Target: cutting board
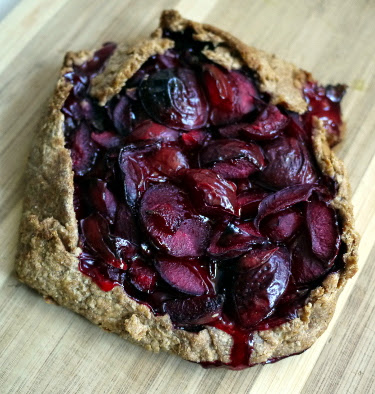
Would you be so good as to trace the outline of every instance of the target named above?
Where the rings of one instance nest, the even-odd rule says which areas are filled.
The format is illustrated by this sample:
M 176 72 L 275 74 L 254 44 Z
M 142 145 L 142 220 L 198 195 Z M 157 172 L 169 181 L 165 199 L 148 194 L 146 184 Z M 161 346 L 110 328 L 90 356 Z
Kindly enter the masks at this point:
M 293 1 L 262 0 L 147 1 L 39 0 L 4 2 L 0 24 L 0 72 L 1 76 L 0 107 L 1 120 L 0 151 L 0 392 L 43 393 L 110 393 L 248 393 L 364 393 L 375 392 L 374 378 L 375 362 L 375 291 L 374 238 L 375 230 L 375 92 L 374 88 L 375 52 L 375 1 L 369 0 Z M 156 27 L 160 11 L 166 8 L 175 8 L 189 18 L 214 24 L 233 33 L 245 42 L 272 52 L 310 71 L 323 83 L 346 82 L 349 88 L 342 107 L 348 125 L 346 138 L 336 149 L 337 155 L 345 161 L 352 184 L 357 229 L 361 234 L 359 272 L 348 284 L 341 296 L 333 319 L 327 331 L 309 351 L 272 365 L 260 366 L 239 372 L 222 369 L 206 369 L 167 354 L 153 354 L 104 331 L 68 310 L 48 304 L 35 292 L 17 282 L 13 267 L 25 180 L 24 170 L 38 120 L 53 89 L 64 53 L 68 50 L 97 47 L 104 41 L 125 41 L 129 43 L 146 36 Z

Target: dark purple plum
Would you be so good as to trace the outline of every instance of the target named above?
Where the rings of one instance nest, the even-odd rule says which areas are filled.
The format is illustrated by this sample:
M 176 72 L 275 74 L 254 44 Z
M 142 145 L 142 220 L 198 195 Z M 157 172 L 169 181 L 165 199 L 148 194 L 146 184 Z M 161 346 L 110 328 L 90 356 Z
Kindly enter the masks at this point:
M 105 131 L 101 133 L 91 133 L 91 139 L 94 141 L 100 146 L 106 149 L 110 149 L 118 147 L 122 145 L 123 139 L 118 135 L 113 132 L 109 131 Z
M 264 151 L 268 164 L 262 174 L 262 182 L 274 188 L 279 189 L 300 184 L 314 183 L 317 179 L 317 175 L 307 150 L 303 143 L 292 137 L 280 137 L 265 146 Z
M 187 158 L 178 146 L 167 146 L 165 145 L 158 150 L 153 153 L 150 157 L 150 161 L 155 169 L 161 173 L 166 176 L 171 177 L 175 176 L 180 170 L 189 168 L 189 163 Z
M 205 278 L 208 278 L 208 270 L 198 260 L 183 260 L 174 258 L 157 258 L 154 263 L 157 270 L 163 279 L 176 290 L 183 293 L 193 295 L 203 295 L 209 291 L 209 287 L 206 282 Z
M 109 264 L 117 268 L 125 268 L 126 264 L 119 258 L 115 255 L 114 248 L 108 236 L 109 232 L 109 228 L 108 223 L 100 214 L 94 213 L 86 218 L 81 220 L 80 224 L 82 231 L 83 236 L 86 243 L 90 248 L 95 253 L 108 264 Z
M 262 200 L 259 206 L 258 210 L 258 214 L 255 219 L 256 226 L 259 226 L 260 222 L 266 217 L 280 212 L 298 203 L 307 201 L 311 196 L 314 191 L 319 190 L 319 186 L 312 184 L 306 184 L 304 185 L 291 186 L 274 193 L 270 194 Z
M 151 292 L 155 289 L 157 282 L 158 277 L 157 273 L 154 268 L 149 265 L 143 260 L 141 258 L 137 258 L 132 261 L 130 267 L 128 271 L 131 283 L 140 291 L 145 292 Z
M 206 99 L 195 74 L 193 70 L 186 68 L 179 68 L 175 69 L 167 69 L 154 73 L 142 82 L 139 90 L 140 98 L 145 109 L 152 119 L 169 127 L 186 130 L 196 129 L 205 126 L 208 119 L 208 107 Z
M 221 135 L 226 138 L 241 138 L 252 140 L 271 140 L 277 138 L 282 134 L 282 130 L 285 128 L 289 121 L 287 116 L 283 115 L 277 107 L 270 104 L 269 106 L 265 107 L 253 123 L 242 123 L 234 124 L 218 129 Z
M 269 216 L 263 220 L 261 227 L 261 233 L 264 234 L 274 242 L 285 242 L 294 235 L 300 228 L 304 221 L 304 219 L 300 212 L 292 208 L 290 208 Z
M 338 253 L 340 245 L 340 236 L 338 228 L 336 216 L 334 211 L 332 208 L 328 207 L 326 203 L 322 201 L 312 200 L 307 206 L 306 215 L 306 219 L 312 246 L 312 252 L 320 259 L 330 266 Z
M 207 245 L 210 229 L 207 220 L 201 216 L 194 214 L 193 209 L 190 204 L 186 195 L 179 187 L 166 183 L 153 186 L 146 191 L 141 201 L 140 212 L 143 224 L 147 233 L 156 245 L 170 255 L 176 257 L 198 257 L 204 254 Z
M 142 146 L 128 145 L 121 150 L 119 156 L 119 166 L 124 175 L 124 187 L 126 199 L 130 206 L 134 206 L 139 199 L 146 190 L 151 182 L 161 182 L 167 179 L 155 169 L 148 158 L 148 154 L 157 150 L 158 146 L 154 144 L 150 145 Z
M 290 275 L 290 255 L 286 248 L 277 248 L 265 249 L 254 249 L 240 259 L 238 263 L 237 271 L 232 289 L 236 316 L 239 324 L 245 328 L 253 328 L 271 313 L 287 287 Z
M 251 218 L 255 217 L 258 211 L 259 205 L 264 198 L 268 196 L 269 193 L 254 189 L 256 190 L 248 190 L 241 192 L 238 196 L 237 200 L 240 207 L 241 213 L 241 218 Z
M 97 149 L 94 142 L 91 140 L 89 128 L 83 123 L 81 125 L 74 135 L 71 150 L 72 163 L 74 172 L 78 175 L 83 175 L 90 171 L 96 159 Z
M 182 133 L 181 137 L 181 141 L 184 147 L 188 149 L 188 150 L 195 149 L 199 147 L 203 146 L 203 144 L 211 139 L 211 134 L 205 131 L 201 130 L 191 130 L 191 131 L 183 133 Z
M 253 173 L 262 170 L 265 165 L 265 160 L 261 148 L 257 145 L 253 143 L 246 143 L 239 140 L 224 139 L 222 140 L 215 140 L 208 143 L 200 152 L 199 159 L 201 166 L 210 168 L 224 178 L 229 179 L 247 178 Z
M 208 250 L 208 253 L 215 258 L 226 259 L 235 258 L 245 253 L 255 245 L 260 245 L 266 242 L 267 240 L 255 227 L 252 222 L 244 222 L 237 220 L 231 222 L 223 221 L 223 223 L 219 223 L 214 230 Z
M 255 109 L 254 99 L 257 95 L 256 88 L 250 80 L 240 73 L 236 71 L 228 71 L 220 67 L 213 64 L 206 64 L 203 68 L 203 78 L 209 103 L 211 108 L 210 120 L 213 125 L 222 125 L 241 120 L 247 114 L 251 112 Z
M 180 134 L 177 130 L 169 128 L 163 125 L 154 122 L 150 120 L 147 120 L 142 122 L 138 125 L 134 129 L 129 138 L 132 141 L 137 141 L 148 140 L 153 141 L 164 142 L 177 141 Z
M 101 180 L 96 180 L 98 181 L 92 183 L 90 189 L 90 199 L 96 211 L 100 213 L 112 222 L 115 217 L 117 209 L 117 202 L 115 197 L 113 193 L 107 188 L 107 183 Z
M 311 243 L 307 236 L 303 233 L 295 239 L 291 247 L 292 259 L 292 273 L 295 281 L 297 285 L 306 285 L 319 279 L 325 275 L 329 269 L 329 266 L 323 262 L 314 255 L 311 250 Z
M 167 301 L 163 304 L 163 311 L 169 315 L 173 323 L 180 325 L 199 325 L 211 323 L 219 319 L 223 305 L 224 298 L 221 296 L 214 296 L 202 295 L 200 296 L 195 296 L 184 299 L 175 299 Z
M 186 186 L 193 201 L 195 201 L 197 210 L 203 214 L 212 215 L 230 214 L 235 216 L 239 216 L 239 209 L 236 194 L 236 185 L 232 182 L 226 180 L 211 170 L 205 169 L 193 169 L 189 170 L 186 170 L 183 174 L 184 185 Z
M 129 98 L 125 96 L 121 96 L 118 101 L 113 107 L 113 110 L 111 107 L 108 109 L 108 113 L 113 122 L 114 127 L 119 134 L 124 136 L 128 135 L 131 131 L 132 127 L 132 115 L 131 104 Z
M 129 240 L 133 242 L 137 242 L 137 232 L 135 223 L 131 212 L 128 206 L 124 203 L 120 203 L 117 207 L 114 225 L 113 234 L 116 236 Z

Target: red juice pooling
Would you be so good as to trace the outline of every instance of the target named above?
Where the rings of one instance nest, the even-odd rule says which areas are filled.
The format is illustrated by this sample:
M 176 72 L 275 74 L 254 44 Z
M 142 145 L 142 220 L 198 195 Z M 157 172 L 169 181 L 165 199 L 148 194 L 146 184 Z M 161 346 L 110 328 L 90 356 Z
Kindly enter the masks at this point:
M 268 97 L 259 91 L 253 73 L 247 69 L 229 71 L 211 62 L 200 52 L 208 43 L 194 42 L 189 32 L 182 35 L 166 31 L 164 35 L 176 40 L 176 46 L 164 54 L 151 57 L 103 108 L 90 95 L 91 79 L 100 72 L 116 47 L 111 42 L 95 53 L 93 58 L 64 76 L 74 85 L 64 105 L 66 147 L 71 150 L 75 184 L 74 203 L 82 252 L 78 268 L 106 292 L 120 285 L 130 297 L 150 307 L 155 315 L 168 313 L 176 328 L 196 332 L 210 326 L 220 329 L 233 337 L 230 363 L 202 363 L 203 366 L 224 366 L 235 369 L 250 367 L 253 333 L 280 325 L 296 317 L 298 309 L 304 305 L 311 290 L 317 287 L 328 273 L 340 268 L 341 255 L 338 217 L 327 203 L 334 197 L 332 182 L 322 175 L 315 162 L 311 144 L 312 116 L 320 117 L 327 130 L 330 142 L 338 142 L 341 123 L 340 104 L 345 88 L 341 86 L 323 88 L 312 82 L 306 84 L 304 92 L 309 110 L 301 116 L 270 104 Z
M 253 346 L 252 338 L 253 340 L 253 335 L 251 331 L 239 327 L 232 321 L 225 316 L 222 316 L 213 326 L 231 335 L 233 339 L 233 343 L 231 351 L 230 359 L 230 363 L 223 363 L 218 361 L 214 362 L 204 362 L 200 364 L 205 368 L 218 367 L 225 367 L 236 370 L 241 370 L 249 367 L 249 360 L 253 349 L 252 344 Z

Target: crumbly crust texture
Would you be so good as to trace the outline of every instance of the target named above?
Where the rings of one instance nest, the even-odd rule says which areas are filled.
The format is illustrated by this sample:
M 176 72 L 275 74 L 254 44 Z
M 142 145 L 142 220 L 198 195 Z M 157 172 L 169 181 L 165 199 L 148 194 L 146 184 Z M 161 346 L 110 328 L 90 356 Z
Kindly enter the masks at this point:
M 27 169 L 27 184 L 20 230 L 20 242 L 16 265 L 16 270 L 20 280 L 42 293 L 46 299 L 68 308 L 84 316 L 97 325 L 155 352 L 162 350 L 176 354 L 185 359 L 196 362 L 215 362 L 229 363 L 233 340 L 230 335 L 216 328 L 208 327 L 198 333 L 193 333 L 173 328 L 169 316 L 154 316 L 147 306 L 140 304 L 128 297 L 119 285 L 109 292 L 102 291 L 93 281 L 78 270 L 78 230 L 73 205 L 73 174 L 70 153 L 65 147 L 63 126 L 64 116 L 60 110 L 72 86 L 63 76 L 75 64 L 81 64 L 92 57 L 92 52 L 67 53 L 54 95 L 38 131 Z M 173 47 L 173 41 L 161 37 L 163 27 L 178 32 L 190 27 L 195 32 L 194 39 L 213 42 L 214 49 L 204 49 L 205 56 L 229 69 L 247 65 L 257 73 L 262 91 L 269 93 L 273 103 L 280 104 L 293 111 L 303 113 L 307 107 L 300 87 L 311 78 L 310 74 L 259 50 L 247 46 L 229 34 L 214 27 L 183 19 L 176 11 L 166 11 L 162 13 L 160 26 L 149 39 L 127 50 L 125 46 L 119 46 L 102 72 L 94 79 L 91 93 L 103 104 L 120 91 L 126 82 L 149 57 Z M 323 172 L 338 183 L 338 193 L 331 205 L 339 212 L 343 226 L 342 241 L 347 245 L 344 257 L 345 266 L 342 271 L 330 274 L 319 287 L 312 291 L 307 304 L 299 310 L 299 317 L 273 329 L 255 332 L 253 337 L 254 347 L 249 363 L 254 364 L 300 352 L 310 347 L 325 330 L 334 312 L 337 298 L 347 280 L 354 275 L 357 269 L 357 253 L 359 238 L 354 229 L 353 209 L 350 200 L 350 187 L 343 163 L 338 159 L 329 147 L 322 123 L 315 118 L 313 145 L 317 161 Z

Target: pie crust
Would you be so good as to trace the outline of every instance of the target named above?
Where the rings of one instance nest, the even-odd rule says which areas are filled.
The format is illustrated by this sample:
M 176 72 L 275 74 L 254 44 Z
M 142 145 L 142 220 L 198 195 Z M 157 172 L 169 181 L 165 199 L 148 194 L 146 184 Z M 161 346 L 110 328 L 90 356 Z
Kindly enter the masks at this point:
M 119 285 L 108 292 L 102 291 L 93 281 L 78 270 L 78 230 L 73 205 L 73 174 L 70 153 L 65 147 L 63 124 L 64 116 L 60 110 L 72 86 L 63 76 L 72 69 L 73 64 L 79 65 L 88 60 L 94 52 L 87 51 L 66 54 L 60 78 L 46 114 L 40 126 L 29 161 L 26 178 L 27 184 L 20 233 L 20 244 L 16 264 L 16 270 L 20 280 L 40 292 L 47 300 L 75 311 L 106 330 L 116 333 L 155 352 L 162 350 L 176 354 L 185 359 L 196 362 L 212 362 L 229 363 L 233 340 L 230 335 L 216 328 L 208 327 L 197 333 L 174 329 L 168 315 L 155 316 L 147 306 L 138 303 L 129 297 Z M 308 106 L 301 92 L 303 84 L 312 78 L 310 74 L 274 56 L 244 44 L 229 34 L 215 27 L 183 19 L 175 10 L 162 12 L 160 26 L 149 38 L 130 48 L 120 45 L 110 59 L 103 71 L 93 79 L 91 93 L 103 105 L 124 87 L 125 83 L 150 56 L 163 53 L 174 45 L 173 41 L 162 37 L 162 29 L 167 28 L 173 31 L 182 31 L 188 28 L 192 29 L 196 40 L 213 42 L 215 50 L 204 50 L 204 54 L 213 61 L 229 69 L 246 65 L 257 73 L 260 84 L 260 90 L 269 94 L 273 103 L 302 114 Z M 306 305 L 298 311 L 299 317 L 272 329 L 254 332 L 253 339 L 253 350 L 248 364 L 262 363 L 304 351 L 311 346 L 327 327 L 332 317 L 338 296 L 346 283 L 357 271 L 357 253 L 359 238 L 354 229 L 353 209 L 350 199 L 350 187 L 344 166 L 328 145 L 324 128 L 320 120 L 314 118 L 313 147 L 317 161 L 323 173 L 334 179 L 338 186 L 338 192 L 331 204 L 338 212 L 342 223 L 342 242 L 346 244 L 346 252 L 343 257 L 345 267 L 341 271 L 329 274 L 320 287 L 312 291 Z

